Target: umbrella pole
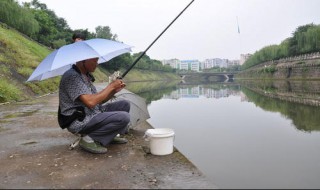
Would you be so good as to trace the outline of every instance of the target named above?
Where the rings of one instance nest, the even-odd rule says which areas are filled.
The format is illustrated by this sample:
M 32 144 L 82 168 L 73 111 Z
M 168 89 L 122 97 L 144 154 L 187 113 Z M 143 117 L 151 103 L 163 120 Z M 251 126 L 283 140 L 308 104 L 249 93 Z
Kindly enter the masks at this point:
M 175 18 L 160 34 L 146 49 L 145 51 L 141 53 L 139 57 L 137 58 L 136 59 L 133 63 L 119 78 L 123 79 L 126 75 L 135 65 L 146 53 L 151 46 L 158 40 L 161 36 L 175 21 L 190 5 L 195 1 L 193 0 L 175 17 Z

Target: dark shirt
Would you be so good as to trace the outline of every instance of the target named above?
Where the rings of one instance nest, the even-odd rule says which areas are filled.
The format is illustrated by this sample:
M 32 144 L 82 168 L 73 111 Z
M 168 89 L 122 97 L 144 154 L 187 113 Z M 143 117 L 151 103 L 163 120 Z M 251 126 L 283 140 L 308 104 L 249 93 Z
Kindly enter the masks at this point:
M 63 74 L 62 78 L 60 82 L 59 91 L 59 104 L 61 112 L 64 116 L 69 116 L 73 114 L 77 109 L 80 106 L 84 107 L 85 117 L 82 121 L 78 120 L 73 121 L 68 128 L 69 131 L 73 133 L 77 133 L 82 130 L 85 126 L 96 114 L 101 113 L 100 108 L 100 104 L 91 109 L 87 107 L 80 101 L 79 96 L 85 94 L 94 94 L 98 92 L 92 82 L 87 79 L 86 75 L 78 73 L 75 69 L 71 68 Z

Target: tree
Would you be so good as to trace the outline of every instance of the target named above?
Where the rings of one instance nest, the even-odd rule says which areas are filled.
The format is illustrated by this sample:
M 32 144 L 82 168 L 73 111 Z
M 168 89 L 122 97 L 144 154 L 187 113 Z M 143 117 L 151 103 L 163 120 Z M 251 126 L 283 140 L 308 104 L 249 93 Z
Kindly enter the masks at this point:
M 246 69 L 250 67 L 267 61 L 274 60 L 286 57 L 295 56 L 308 53 L 316 52 L 320 51 L 320 25 L 315 25 L 313 23 L 298 27 L 292 35 L 292 37 L 286 39 L 279 45 L 275 45 L 267 46 L 257 51 L 242 65 L 242 69 Z
M 39 24 L 30 10 L 26 8 L 21 7 L 16 1 L 10 0 L 1 0 L 0 3 L 0 21 L 7 24 L 8 25 L 29 36 L 36 34 L 39 30 Z
M 293 35 L 291 39 L 290 38 L 289 47 L 289 56 L 293 56 L 297 55 L 302 52 L 303 52 L 303 49 L 306 44 L 305 43 L 305 37 L 304 33 L 306 33 L 307 32 L 309 28 L 311 28 L 315 26 L 313 23 L 305 25 L 301 26 L 299 26 L 293 33 Z
M 102 38 L 107 39 L 114 40 L 116 41 L 117 39 L 117 35 L 115 34 L 114 36 L 111 32 L 111 30 L 109 26 L 98 26 L 95 28 L 96 32 L 96 37 L 98 38 Z
M 69 42 L 72 35 L 72 31 L 65 20 L 66 19 L 60 18 L 56 15 L 54 11 L 48 9 L 46 5 L 46 4 L 41 3 L 37 0 L 34 0 L 29 3 L 24 3 L 24 7 L 25 7 L 31 10 L 34 15 L 35 19 L 37 20 L 40 25 L 40 29 L 37 35 L 33 35 L 33 38 L 39 42 L 45 45 L 49 46 L 53 48 L 57 48 Z

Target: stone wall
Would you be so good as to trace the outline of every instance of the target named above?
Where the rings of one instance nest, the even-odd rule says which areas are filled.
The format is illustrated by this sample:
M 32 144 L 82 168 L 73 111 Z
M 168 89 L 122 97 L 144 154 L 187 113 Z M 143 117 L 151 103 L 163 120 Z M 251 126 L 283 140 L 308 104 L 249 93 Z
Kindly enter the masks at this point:
M 266 62 L 252 67 L 241 72 L 237 74 L 236 78 L 250 78 L 273 79 L 320 79 L 320 53 L 314 53 L 312 54 L 304 55 L 296 57 L 283 59 L 272 61 Z

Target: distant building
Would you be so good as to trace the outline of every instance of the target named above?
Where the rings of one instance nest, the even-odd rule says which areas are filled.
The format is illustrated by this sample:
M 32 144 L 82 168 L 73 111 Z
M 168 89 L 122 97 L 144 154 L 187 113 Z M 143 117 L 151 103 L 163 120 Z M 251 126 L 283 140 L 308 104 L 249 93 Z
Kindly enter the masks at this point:
M 205 69 L 209 69 L 215 67 L 219 67 L 221 60 L 222 59 L 216 58 L 212 59 L 205 59 L 203 62 L 203 66 L 204 64 L 203 68 Z
M 198 72 L 204 69 L 209 69 L 215 67 L 225 68 L 236 65 L 240 65 L 239 60 L 231 60 L 218 58 L 215 58 L 211 59 L 205 59 L 205 60 L 201 62 L 195 59 L 191 60 L 183 60 L 175 59 L 163 60 L 161 61 L 163 65 L 168 65 L 172 67 L 173 68 L 180 70 L 189 70 Z
M 228 60 L 227 65 L 227 67 L 236 66 L 236 65 L 240 65 L 240 61 L 238 60 Z
M 189 70 L 189 63 L 187 62 L 181 61 L 180 64 L 179 69 L 182 70 Z
M 197 60 L 181 60 L 180 66 L 180 70 L 190 70 L 199 72 L 200 70 L 200 62 Z
M 240 65 L 244 65 L 242 64 L 251 56 L 253 55 L 251 54 L 247 53 L 249 54 L 241 54 L 240 57 Z
M 220 65 L 220 67 L 222 67 L 227 68 L 228 66 L 228 61 L 230 60 L 226 59 L 221 59 L 222 61 Z
M 161 61 L 163 65 L 168 65 L 175 69 L 179 69 L 180 65 L 180 60 L 178 59 L 171 59 L 167 60 L 163 60 Z
M 204 69 L 209 69 L 215 67 L 228 67 L 228 61 L 229 61 L 228 59 L 214 58 L 212 59 L 207 59 L 203 61 Z

